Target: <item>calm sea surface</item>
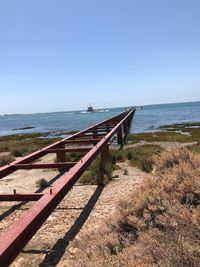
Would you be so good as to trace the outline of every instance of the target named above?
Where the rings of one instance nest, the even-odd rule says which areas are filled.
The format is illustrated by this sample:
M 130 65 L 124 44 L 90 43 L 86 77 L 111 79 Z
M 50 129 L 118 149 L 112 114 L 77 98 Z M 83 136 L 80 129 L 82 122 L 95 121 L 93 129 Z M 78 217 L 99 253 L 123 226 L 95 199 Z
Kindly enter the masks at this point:
M 85 128 L 112 116 L 124 111 L 126 108 L 108 108 L 107 110 L 103 110 L 91 113 L 87 113 L 83 111 L 61 112 L 49 113 L 18 115 L 12 115 L 0 116 L 0 136 L 23 133 L 29 133 L 40 132 L 44 133 L 49 132 L 51 136 L 60 135 L 65 132 L 80 130 Z M 137 108 L 131 128 L 132 133 L 144 132 L 157 130 L 162 125 L 186 122 L 200 122 L 200 102 L 194 102 L 190 103 L 168 104 L 145 106 L 141 109 Z M 25 130 L 19 129 L 26 127 L 33 127 L 35 128 Z

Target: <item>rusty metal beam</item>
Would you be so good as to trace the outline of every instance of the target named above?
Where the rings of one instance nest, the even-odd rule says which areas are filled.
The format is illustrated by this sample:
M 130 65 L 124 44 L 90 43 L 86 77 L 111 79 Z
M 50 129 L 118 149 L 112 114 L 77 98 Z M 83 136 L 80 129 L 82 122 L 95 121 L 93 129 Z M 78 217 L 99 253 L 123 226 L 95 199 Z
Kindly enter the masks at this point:
M 85 138 L 92 137 L 94 136 L 94 131 L 97 131 L 97 129 L 95 129 L 91 132 L 89 132 L 84 134 L 80 134 L 75 138 L 83 137 L 87 137 Z M 95 133 L 96 137 L 94 138 L 99 139 L 103 136 L 105 136 L 105 134 L 103 133 L 99 133 L 97 132 Z
M 0 201 L 36 201 L 40 199 L 44 194 L 40 193 L 26 194 L 15 193 L 13 194 L 0 194 Z
M 93 147 L 80 147 L 76 148 L 71 148 L 57 149 L 48 149 L 47 152 L 50 153 L 55 153 L 59 151 L 64 151 L 69 153 L 72 152 L 81 152 L 88 151 Z
M 43 169 L 60 168 L 70 168 L 74 166 L 77 162 L 58 162 L 60 163 L 55 163 L 39 164 L 16 164 L 14 168 L 19 169 Z
M 66 195 L 69 191 L 92 162 L 100 152 L 104 150 L 107 145 L 109 141 L 117 132 L 119 128 L 134 112 L 134 109 L 132 109 L 119 115 L 114 117 L 115 122 L 117 117 L 121 119 L 110 132 L 98 142 L 81 160 L 66 173 L 57 180 L 53 185 L 52 189 L 44 194 L 33 206 L 6 231 L 0 236 L 0 260 L 1 266 L 9 266 L 9 265 L 37 231 L 60 202 Z M 57 145 L 49 146 L 48 149 L 55 148 L 61 143 L 57 143 Z M 18 166 L 20 164 L 26 163 L 28 162 L 18 162 Z M 93 129 L 96 125 L 87 129 Z M 65 143 L 66 139 L 62 140 L 62 142 Z M 110 122 L 113 119 L 109 119 Z
M 107 129 L 110 128 L 114 128 L 115 125 L 114 124 L 110 125 L 112 124 L 106 124 L 104 125 L 100 125 L 95 128 L 99 129 L 103 128 Z
M 93 139 L 95 138 L 91 139 L 87 139 L 73 140 L 67 140 L 63 142 L 66 144 L 83 144 L 81 143 L 86 144 L 95 144 L 97 143 L 102 139 L 100 138 L 95 139 L 97 138 Z

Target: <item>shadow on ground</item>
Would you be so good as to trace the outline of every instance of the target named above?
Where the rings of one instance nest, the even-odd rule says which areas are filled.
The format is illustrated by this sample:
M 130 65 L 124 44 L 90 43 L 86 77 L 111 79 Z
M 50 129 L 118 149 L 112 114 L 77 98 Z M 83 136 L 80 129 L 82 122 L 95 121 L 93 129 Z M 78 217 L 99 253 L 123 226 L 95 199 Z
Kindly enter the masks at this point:
M 39 266 L 40 267 L 46 267 L 55 266 L 57 265 L 64 254 L 66 249 L 69 244 L 69 242 L 74 240 L 75 236 L 78 234 L 84 224 L 87 220 L 91 212 L 99 198 L 104 188 L 103 186 L 98 186 L 86 205 L 82 211 L 79 216 L 69 230 L 62 239 L 60 239 L 55 243 L 50 251 L 47 251 L 47 253 L 43 261 Z M 25 253 L 29 253 L 27 252 L 38 254 L 37 250 L 34 251 L 30 250 L 32 251 L 26 250 L 28 251 L 22 251 Z

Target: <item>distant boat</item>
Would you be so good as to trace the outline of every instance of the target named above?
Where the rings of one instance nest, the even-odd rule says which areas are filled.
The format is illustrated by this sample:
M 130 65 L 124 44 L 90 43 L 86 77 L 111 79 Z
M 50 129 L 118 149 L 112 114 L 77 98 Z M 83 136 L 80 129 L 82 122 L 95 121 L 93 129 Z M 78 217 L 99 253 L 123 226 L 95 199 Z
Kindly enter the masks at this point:
M 95 111 L 91 104 L 89 104 L 89 106 L 87 108 L 87 112 L 94 112 Z

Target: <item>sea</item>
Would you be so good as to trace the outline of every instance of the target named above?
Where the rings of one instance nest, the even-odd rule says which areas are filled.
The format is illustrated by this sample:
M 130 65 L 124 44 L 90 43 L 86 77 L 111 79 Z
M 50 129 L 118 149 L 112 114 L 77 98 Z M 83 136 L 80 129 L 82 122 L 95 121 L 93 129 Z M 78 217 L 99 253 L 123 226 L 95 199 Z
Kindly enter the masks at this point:
M 87 112 L 83 110 L 75 111 L 69 111 L 45 113 L 27 114 L 9 114 L 0 115 L 0 136 L 4 136 L 17 134 L 34 133 L 46 133 L 50 137 L 56 137 L 54 136 L 65 137 L 67 132 L 78 131 L 125 111 L 126 107 L 120 107 L 118 108 L 109 108 L 98 110 L 94 112 Z M 188 102 L 186 103 L 160 104 L 154 105 L 147 105 L 140 107 L 136 107 L 136 111 L 130 130 L 131 133 L 151 132 L 159 130 L 159 126 L 177 123 L 200 122 L 200 102 Z

